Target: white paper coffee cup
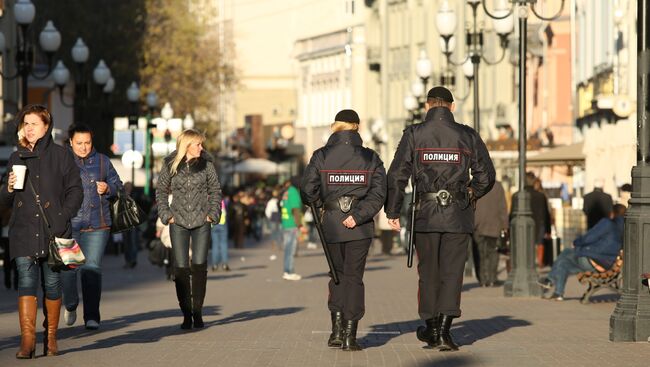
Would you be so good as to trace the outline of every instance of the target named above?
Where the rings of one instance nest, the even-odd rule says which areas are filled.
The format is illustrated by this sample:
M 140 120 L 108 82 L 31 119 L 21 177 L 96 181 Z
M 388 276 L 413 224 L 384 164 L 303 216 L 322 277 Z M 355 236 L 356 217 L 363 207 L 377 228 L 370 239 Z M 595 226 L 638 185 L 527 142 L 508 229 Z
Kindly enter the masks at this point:
M 26 173 L 27 167 L 24 165 L 14 165 L 13 164 L 12 169 L 13 172 L 16 177 L 16 181 L 13 187 L 14 190 L 20 190 L 24 189 L 24 184 Z

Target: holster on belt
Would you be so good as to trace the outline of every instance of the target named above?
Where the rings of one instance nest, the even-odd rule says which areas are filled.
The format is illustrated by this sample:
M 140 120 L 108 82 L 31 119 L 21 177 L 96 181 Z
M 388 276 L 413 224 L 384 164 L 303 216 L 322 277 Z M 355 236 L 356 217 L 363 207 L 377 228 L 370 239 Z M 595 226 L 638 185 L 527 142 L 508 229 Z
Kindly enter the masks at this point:
M 344 213 L 348 213 L 351 209 L 356 200 L 355 196 L 345 195 L 333 200 L 329 200 L 324 203 L 324 210 L 339 210 Z
M 454 203 L 460 202 L 467 199 L 467 192 L 455 192 L 442 189 L 436 192 L 429 192 L 419 193 L 417 199 L 416 205 L 416 209 L 419 209 L 420 203 L 424 201 L 435 201 L 438 206 L 443 207 L 447 207 Z

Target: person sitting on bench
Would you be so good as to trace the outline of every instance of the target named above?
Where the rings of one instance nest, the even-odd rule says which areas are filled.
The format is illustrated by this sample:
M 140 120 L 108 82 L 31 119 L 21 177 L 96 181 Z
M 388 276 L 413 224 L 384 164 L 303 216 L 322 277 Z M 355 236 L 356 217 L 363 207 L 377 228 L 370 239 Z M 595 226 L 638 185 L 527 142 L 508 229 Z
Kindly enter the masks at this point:
M 576 274 L 586 271 L 592 271 L 603 272 L 612 267 L 620 251 L 623 241 L 623 219 L 626 209 L 625 205 L 615 204 L 608 218 L 601 219 L 597 224 L 575 240 L 572 248 L 567 248 L 563 250 L 553 264 L 552 268 L 547 277 L 541 279 L 539 283 L 545 290 L 543 298 L 561 301 L 563 298 L 566 282 L 569 275 Z

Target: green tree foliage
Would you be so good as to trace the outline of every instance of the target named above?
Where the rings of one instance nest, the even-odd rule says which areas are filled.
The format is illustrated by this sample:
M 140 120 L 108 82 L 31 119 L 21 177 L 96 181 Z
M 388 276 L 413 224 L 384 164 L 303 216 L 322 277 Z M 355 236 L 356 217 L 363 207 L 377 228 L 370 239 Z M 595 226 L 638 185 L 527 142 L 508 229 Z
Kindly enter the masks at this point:
M 145 0 L 146 16 L 144 36 L 143 63 L 140 73 L 143 94 L 151 90 L 156 92 L 161 103 L 170 102 L 177 116 L 181 117 L 189 113 L 193 115 L 198 128 L 207 134 L 206 148 L 213 151 L 218 149 L 218 125 L 217 104 L 219 96 L 219 87 L 222 77 L 226 76 L 224 81 L 232 79 L 229 71 L 221 60 L 216 8 L 209 1 L 191 0 L 187 1 Z

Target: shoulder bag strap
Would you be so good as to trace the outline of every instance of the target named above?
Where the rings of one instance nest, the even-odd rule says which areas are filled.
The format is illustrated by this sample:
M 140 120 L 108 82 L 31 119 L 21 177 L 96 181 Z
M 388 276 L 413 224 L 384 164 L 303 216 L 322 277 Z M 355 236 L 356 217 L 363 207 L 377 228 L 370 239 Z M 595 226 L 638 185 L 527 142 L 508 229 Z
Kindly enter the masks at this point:
M 26 178 L 36 201 L 37 206 L 38 206 L 44 221 L 47 225 L 49 233 L 50 232 L 49 236 L 51 237 L 52 236 L 51 231 L 51 227 L 43 209 L 41 205 L 40 198 L 35 189 L 31 181 L 31 179 L 27 178 Z

